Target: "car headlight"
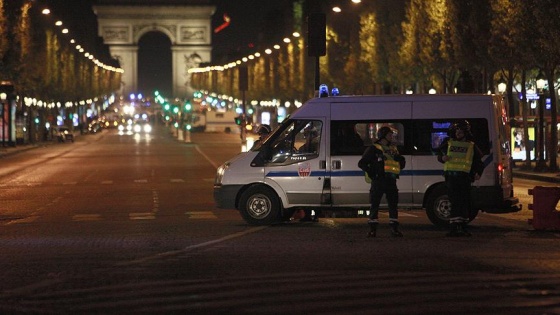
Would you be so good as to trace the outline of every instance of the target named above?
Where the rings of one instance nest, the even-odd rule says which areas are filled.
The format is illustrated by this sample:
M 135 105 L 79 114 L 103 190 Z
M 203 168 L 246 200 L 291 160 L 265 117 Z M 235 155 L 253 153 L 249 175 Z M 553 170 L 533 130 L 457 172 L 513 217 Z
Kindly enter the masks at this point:
M 142 128 L 141 127 L 140 125 L 134 125 L 134 132 L 138 133 L 139 132 L 140 132 Z
M 222 186 L 222 182 L 225 171 L 229 168 L 229 163 L 226 163 L 218 167 L 216 174 L 214 185 L 220 186 L 221 184 Z
M 147 124 L 143 127 L 144 132 L 149 133 L 153 130 L 152 129 L 151 125 Z

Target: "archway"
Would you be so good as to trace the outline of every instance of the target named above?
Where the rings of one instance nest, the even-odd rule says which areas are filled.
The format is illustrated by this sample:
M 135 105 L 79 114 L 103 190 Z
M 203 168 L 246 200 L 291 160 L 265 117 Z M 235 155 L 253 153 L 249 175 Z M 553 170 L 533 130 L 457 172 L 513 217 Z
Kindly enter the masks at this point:
M 171 97 L 191 97 L 193 90 L 190 84 L 190 76 L 187 71 L 191 68 L 198 67 L 201 62 L 211 62 L 211 18 L 215 10 L 215 6 L 195 5 L 113 5 L 103 4 L 94 6 L 94 11 L 98 19 L 98 33 L 109 47 L 111 55 L 120 62 L 120 67 L 124 70 L 120 94 L 125 95 L 138 92 L 140 87 L 139 83 L 138 54 L 140 39 L 145 36 L 151 37 L 153 32 L 162 34 L 170 40 L 171 60 Z M 160 76 L 164 76 L 160 69 L 156 69 Z M 145 88 L 143 80 L 141 88 Z
M 172 71 L 172 64 L 171 41 L 164 33 L 153 31 L 145 34 L 141 37 L 138 43 L 138 92 L 145 95 L 152 94 L 156 89 L 164 95 L 171 96 L 173 92 Z

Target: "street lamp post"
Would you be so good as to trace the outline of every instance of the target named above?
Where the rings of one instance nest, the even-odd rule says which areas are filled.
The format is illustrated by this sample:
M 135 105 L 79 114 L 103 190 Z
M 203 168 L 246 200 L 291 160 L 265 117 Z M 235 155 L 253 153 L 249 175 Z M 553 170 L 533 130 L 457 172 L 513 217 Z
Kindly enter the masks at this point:
M 544 171 L 547 167 L 546 162 L 544 155 L 544 138 L 545 134 L 544 127 L 544 117 L 545 97 L 543 92 L 544 88 L 545 81 L 544 77 L 540 71 L 539 72 L 536 83 L 537 87 L 537 91 L 539 98 L 539 113 L 538 124 L 538 141 L 537 145 L 538 149 L 538 159 L 535 166 L 534 171 L 536 172 L 540 172 Z
M 1 130 L 2 139 L 2 147 L 6 146 L 5 145 L 5 128 L 6 124 L 5 115 L 5 108 L 7 100 L 7 95 L 5 92 L 1 92 L 0 95 L 0 103 L 2 107 L 0 113 L 2 121 L 2 127 L 1 125 L 2 131 Z

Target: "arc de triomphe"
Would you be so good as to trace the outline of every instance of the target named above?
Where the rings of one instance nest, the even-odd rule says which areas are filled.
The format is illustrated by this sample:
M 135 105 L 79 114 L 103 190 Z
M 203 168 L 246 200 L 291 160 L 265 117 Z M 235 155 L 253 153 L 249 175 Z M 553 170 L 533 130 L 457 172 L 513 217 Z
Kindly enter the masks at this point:
M 94 10 L 98 20 L 98 33 L 109 47 L 112 57 L 119 60 L 121 67 L 124 71 L 122 78 L 121 95 L 127 95 L 138 92 L 138 43 L 141 37 L 148 32 L 157 31 L 166 35 L 171 40 L 173 97 L 186 97 L 194 92 L 190 86 L 190 77 L 187 72 L 190 68 L 197 67 L 201 62 L 211 62 L 211 18 L 215 10 L 215 6 L 205 5 L 142 6 L 134 5 L 95 5 Z

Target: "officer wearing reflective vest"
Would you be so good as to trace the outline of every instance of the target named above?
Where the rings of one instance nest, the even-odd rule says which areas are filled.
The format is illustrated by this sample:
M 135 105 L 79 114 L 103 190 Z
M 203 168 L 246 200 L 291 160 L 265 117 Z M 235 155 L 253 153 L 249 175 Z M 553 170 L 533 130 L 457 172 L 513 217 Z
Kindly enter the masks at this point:
M 465 120 L 452 124 L 448 131 L 448 137 L 442 143 L 439 149 L 438 156 L 438 161 L 444 164 L 444 175 L 449 199 L 451 204 L 449 225 L 451 230 L 445 235 L 450 236 L 472 236 L 466 227 L 469 221 L 471 205 L 471 183 L 479 179 L 484 169 L 484 165 L 481 159 L 483 155 L 481 151 L 472 140 L 471 128 L 469 122 Z
M 379 206 L 383 195 L 385 194 L 389 208 L 389 222 L 391 229 L 391 236 L 400 237 L 404 235 L 399 231 L 398 210 L 398 190 L 396 181 L 399 177 L 400 172 L 405 166 L 405 159 L 399 153 L 393 142 L 394 131 L 390 127 L 384 126 L 377 131 L 377 139 L 373 145 L 367 148 L 357 165 L 365 172 L 367 182 L 371 182 L 370 193 L 370 215 L 368 221 L 370 228 L 369 237 L 375 237 L 379 221 L 378 216 Z

